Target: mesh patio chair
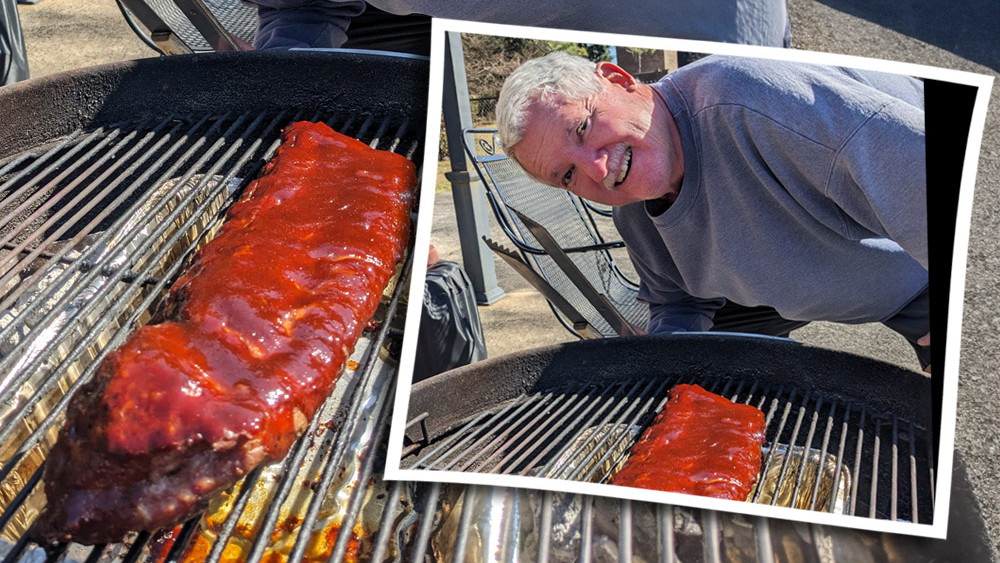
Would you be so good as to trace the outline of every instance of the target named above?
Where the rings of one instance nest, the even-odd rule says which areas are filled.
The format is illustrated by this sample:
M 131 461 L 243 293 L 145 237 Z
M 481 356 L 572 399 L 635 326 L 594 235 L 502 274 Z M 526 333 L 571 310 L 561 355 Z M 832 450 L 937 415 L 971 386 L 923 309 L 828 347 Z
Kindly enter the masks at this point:
M 594 290 L 605 298 L 630 325 L 644 328 L 648 318 L 648 307 L 637 299 L 638 283 L 620 268 L 616 255 L 625 261 L 624 245 L 613 225 L 609 208 L 581 198 L 569 192 L 546 186 L 532 179 L 502 152 L 494 129 L 472 128 L 464 131 L 463 139 L 466 151 L 484 185 L 490 205 L 500 227 L 516 248 L 524 263 L 544 278 L 552 288 L 582 315 L 599 336 L 607 337 L 620 335 L 598 310 L 600 306 L 587 297 L 588 289 L 579 287 L 542 245 L 518 215 L 522 214 L 545 227 Z M 550 306 L 562 324 L 571 332 L 581 338 L 596 336 L 577 331 L 565 313 L 550 301 Z
M 253 43 L 257 32 L 257 6 L 240 0 L 116 0 L 125 20 L 141 40 L 154 50 L 164 55 L 249 49 Z M 396 15 L 368 6 L 362 14 L 351 18 L 349 36 L 341 49 L 394 51 L 426 56 L 429 52 L 430 18 L 418 14 Z
M 245 45 L 252 44 L 257 28 L 257 10 L 254 5 L 237 0 L 116 0 L 125 20 L 138 37 L 152 49 L 164 55 L 219 51 L 232 51 L 241 50 L 240 41 Z

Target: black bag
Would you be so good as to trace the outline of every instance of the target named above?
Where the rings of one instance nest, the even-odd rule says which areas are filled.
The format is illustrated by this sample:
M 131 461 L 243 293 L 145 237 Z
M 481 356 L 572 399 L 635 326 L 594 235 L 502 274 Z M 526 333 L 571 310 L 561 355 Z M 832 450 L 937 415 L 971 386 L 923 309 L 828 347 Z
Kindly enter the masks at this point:
M 413 376 L 415 382 L 448 370 L 487 358 L 485 341 L 472 286 L 468 276 L 459 264 L 449 261 L 440 261 L 428 268 L 424 288 L 424 295 Z
M 19 19 L 15 0 L 0 0 L 0 85 L 12 84 L 19 81 L 27 79 L 29 75 L 24 40 Z

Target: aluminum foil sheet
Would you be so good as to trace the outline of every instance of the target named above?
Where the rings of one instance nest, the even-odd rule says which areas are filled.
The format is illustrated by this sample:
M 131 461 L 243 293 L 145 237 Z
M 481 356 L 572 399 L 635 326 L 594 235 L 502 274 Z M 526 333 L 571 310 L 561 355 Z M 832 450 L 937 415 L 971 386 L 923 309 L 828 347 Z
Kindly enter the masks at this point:
M 628 451 L 642 429 L 637 425 L 615 424 L 606 424 L 584 429 L 555 460 L 539 471 L 540 476 L 598 483 L 604 482 L 624 464 Z
M 333 552 L 340 534 L 349 535 L 343 556 L 345 561 L 366 560 L 372 555 L 384 513 L 389 512 L 404 522 L 412 511 L 413 503 L 408 494 L 391 495 L 391 483 L 370 478 L 377 434 L 380 430 L 379 416 L 393 381 L 394 366 L 379 361 L 376 372 L 369 382 L 362 381 L 354 369 L 368 360 L 367 355 L 376 352 L 368 338 L 362 338 L 333 394 L 319 414 L 315 430 L 305 437 L 305 453 L 301 460 L 294 459 L 294 453 L 284 461 L 265 466 L 254 479 L 247 479 L 215 498 L 199 520 L 197 534 L 181 557 L 182 561 L 201 561 L 212 555 L 225 562 L 245 561 L 257 550 L 264 561 L 278 562 L 301 557 L 307 561 L 326 560 Z M 154 553 L 169 550 L 175 532 L 168 532 L 155 539 L 151 548 Z M 401 551 L 399 537 L 388 537 L 386 557 L 393 558 Z M 350 417 L 344 409 L 356 401 L 358 409 Z M 283 501 L 279 497 L 281 487 L 290 485 Z M 344 522 L 347 514 L 358 515 L 351 522 Z M 303 522 L 313 522 L 307 529 Z M 274 512 L 275 502 L 281 506 Z M 324 484 L 330 487 L 323 494 Z M 263 533 L 266 541 L 259 541 Z
M 63 243 L 52 244 L 45 250 L 61 259 L 45 262 L 39 260 L 18 272 L 15 283 L 5 291 L 4 296 L 15 289 L 20 293 L 13 306 L 0 314 L 0 330 L 8 336 L 0 341 L 0 360 L 5 366 L 0 381 L 0 392 L 7 390 L 20 378 L 21 383 L 0 408 L 0 421 L 12 417 L 0 449 L 0 460 L 5 464 L 13 458 L 19 458 L 10 474 L 0 484 L 0 509 L 10 505 L 31 480 L 57 436 L 58 426 L 50 415 L 85 369 L 99 358 L 113 336 L 126 322 L 144 296 L 141 281 L 114 274 L 122 269 L 134 270 L 144 258 L 136 252 L 137 245 L 160 229 L 159 240 L 170 239 L 198 205 L 207 205 L 207 217 L 186 232 L 162 262 L 178 259 L 180 253 L 221 209 L 226 199 L 239 185 L 239 180 L 232 181 L 222 190 L 217 190 L 220 180 L 195 176 L 181 185 L 177 180 L 163 185 L 135 209 L 123 226 L 113 232 L 94 232 L 69 248 Z M 13 541 L 26 531 L 44 504 L 44 494 L 38 485 L 13 517 L 0 538 Z M 190 197 L 187 208 L 166 225 L 171 209 Z M 139 282 L 140 291 L 128 291 L 130 283 Z M 205 202 L 205 194 L 215 193 L 215 201 Z M 149 319 L 148 313 L 142 312 L 140 323 Z M 25 409 L 20 416 L 12 416 L 20 409 Z M 32 436 L 40 428 L 44 428 L 40 435 Z
M 20 507 L 0 538 L 0 554 L 22 538 L 44 504 L 44 493 L 38 479 L 45 454 L 54 442 L 61 417 L 50 416 L 85 371 L 95 366 L 121 329 L 157 320 L 160 298 L 189 250 L 210 239 L 221 224 L 220 213 L 244 180 L 196 175 L 172 180 L 142 196 L 126 216 L 109 229 L 45 247 L 48 260 L 36 259 L 0 290 L 0 300 L 16 291 L 16 304 L 0 314 L 0 330 L 9 338 L 0 338 L 0 360 L 12 365 L 0 375 L 0 393 L 8 387 L 12 398 L 0 407 L 0 421 L 9 418 L 22 427 L 2 440 L 9 451 L 0 451 L 0 463 L 16 465 L 0 485 L 0 510 L 17 501 Z M 131 543 L 142 541 L 142 557 L 155 560 L 167 555 L 178 539 L 184 540 L 183 560 L 199 561 L 211 553 L 224 561 L 238 561 L 252 555 L 271 561 L 292 559 L 325 560 L 339 550 L 341 560 L 364 559 L 378 549 L 380 559 L 397 560 L 416 517 L 409 487 L 392 486 L 372 476 L 387 420 L 397 367 L 378 336 L 365 334 L 358 343 L 334 392 L 287 460 L 261 468 L 214 500 L 210 508 L 191 526 L 162 531 L 148 541 L 134 535 L 99 552 L 72 543 L 61 558 L 66 561 L 116 561 L 127 556 Z M 388 534 L 379 528 L 385 517 L 398 524 L 398 533 Z M 25 550 L 22 561 L 46 557 L 40 548 Z M 40 425 L 48 425 L 43 437 L 37 436 Z M 31 490 L 28 500 L 16 497 Z M 393 294 L 395 278 L 386 293 Z M 193 536 L 179 537 L 193 528 Z M 381 309 L 376 319 L 387 317 Z
M 632 553 L 631 560 L 636 563 L 663 560 L 656 555 L 664 552 L 664 534 L 671 536 L 670 549 L 677 553 L 702 553 L 705 531 L 697 510 L 573 494 L 492 487 L 447 485 L 442 488 L 438 525 L 432 538 L 433 561 L 461 561 L 471 563 L 508 563 L 543 560 L 555 562 L 589 560 L 599 562 L 621 561 L 623 550 Z M 697 561 L 683 557 L 680 561 Z
M 863 563 L 905 563 L 930 560 L 917 543 L 907 541 L 907 537 L 797 522 L 600 497 L 477 486 L 446 485 L 442 488 L 438 526 L 434 529 L 432 561 L 461 561 L 471 563 L 509 563 L 517 561 L 590 561 L 598 563 L 629 561 L 636 563 L 667 561 L 678 563 L 797 561 L 824 563 L 843 561 Z
M 769 461 L 750 496 L 759 503 L 844 514 L 851 487 L 851 474 L 847 467 L 842 465 L 838 468 L 837 457 L 814 449 L 806 449 L 800 446 L 790 447 L 779 443 L 774 448 L 774 454 L 770 456 L 770 448 L 763 448 L 763 458 Z
M 844 514 L 851 487 L 851 475 L 848 467 L 838 464 L 836 456 L 816 450 L 777 444 L 773 448 L 767 447 L 762 448 L 762 456 L 765 464 L 754 487 L 746 498 L 759 503 Z M 641 430 L 637 425 L 606 424 L 584 429 L 563 451 L 554 461 L 536 472 L 536 476 L 578 480 L 597 483 L 606 482 L 626 461 L 628 452 Z

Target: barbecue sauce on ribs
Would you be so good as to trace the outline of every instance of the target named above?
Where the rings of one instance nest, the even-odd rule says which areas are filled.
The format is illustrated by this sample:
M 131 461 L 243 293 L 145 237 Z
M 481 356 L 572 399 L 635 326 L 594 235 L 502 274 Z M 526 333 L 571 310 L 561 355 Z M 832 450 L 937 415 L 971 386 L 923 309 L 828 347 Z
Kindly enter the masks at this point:
M 733 403 L 696 385 L 680 384 L 670 390 L 667 404 L 633 447 L 623 468 L 611 477 L 611 484 L 745 501 L 758 477 L 762 457 L 761 448 L 765 435 L 765 418 L 760 410 L 750 405 Z
M 257 465 L 282 458 L 332 390 L 356 342 L 374 312 L 408 241 L 416 168 L 402 156 L 373 149 L 322 124 L 299 122 L 286 127 L 276 155 L 230 210 L 217 236 L 197 252 L 191 266 L 169 291 L 168 306 L 170 321 L 142 327 L 102 362 L 95 377 L 71 402 L 66 422 L 47 462 L 44 481 L 48 505 L 33 532 L 40 540 L 96 543 L 119 540 L 131 530 L 154 530 L 181 522 L 205 506 L 210 495 L 233 484 Z

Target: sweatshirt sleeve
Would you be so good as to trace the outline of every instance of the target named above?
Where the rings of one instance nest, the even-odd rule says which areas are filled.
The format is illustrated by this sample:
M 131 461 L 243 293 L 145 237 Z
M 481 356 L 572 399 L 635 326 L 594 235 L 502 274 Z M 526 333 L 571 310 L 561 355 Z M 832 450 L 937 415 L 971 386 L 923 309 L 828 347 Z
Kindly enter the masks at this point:
M 362 13 L 365 8 L 366 2 L 359 0 L 251 0 L 258 8 L 258 30 L 254 43 L 255 48 L 261 50 L 271 50 L 301 48 L 338 48 L 347 40 L 347 30 L 352 18 Z
M 880 110 L 871 115 L 845 142 L 834 159 L 827 190 L 829 197 L 837 203 L 850 220 L 871 232 L 894 241 L 926 269 L 928 265 L 926 150 L 923 109 L 900 99 L 889 98 Z M 858 233 L 860 239 L 865 233 Z
M 640 298 L 648 302 L 650 310 L 650 318 L 647 327 L 647 333 L 654 334 L 693 331 L 708 331 L 714 326 L 714 312 L 725 303 L 724 299 L 707 300 L 695 298 L 681 292 L 668 298 L 662 295 L 654 302 L 649 298 L 644 298 L 640 290 Z

